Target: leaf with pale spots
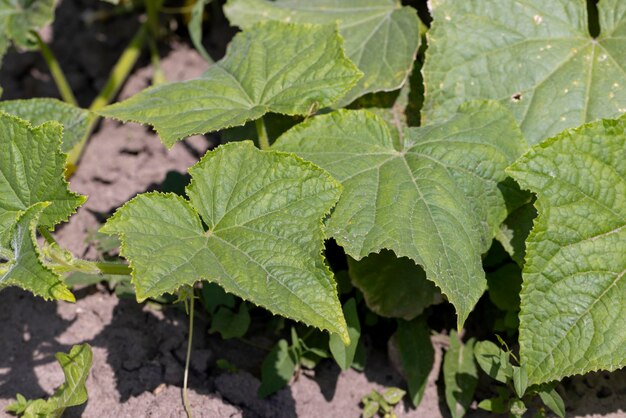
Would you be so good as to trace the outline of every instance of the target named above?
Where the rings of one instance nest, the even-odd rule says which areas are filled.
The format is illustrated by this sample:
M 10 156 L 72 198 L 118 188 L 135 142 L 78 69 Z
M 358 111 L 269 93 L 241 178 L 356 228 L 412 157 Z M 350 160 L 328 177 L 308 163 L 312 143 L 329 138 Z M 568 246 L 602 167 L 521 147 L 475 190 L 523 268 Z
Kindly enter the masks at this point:
M 461 102 L 473 99 L 494 99 L 506 104 L 512 111 L 526 138 L 532 145 L 565 129 L 603 118 L 617 117 L 626 111 L 626 3 L 622 0 L 603 0 L 598 3 L 600 34 L 596 40 L 589 35 L 586 0 L 473 0 L 469 1 L 433 0 L 429 3 L 434 20 L 429 32 L 424 75 L 426 94 L 423 116 L 427 123 L 445 119 L 454 113 Z

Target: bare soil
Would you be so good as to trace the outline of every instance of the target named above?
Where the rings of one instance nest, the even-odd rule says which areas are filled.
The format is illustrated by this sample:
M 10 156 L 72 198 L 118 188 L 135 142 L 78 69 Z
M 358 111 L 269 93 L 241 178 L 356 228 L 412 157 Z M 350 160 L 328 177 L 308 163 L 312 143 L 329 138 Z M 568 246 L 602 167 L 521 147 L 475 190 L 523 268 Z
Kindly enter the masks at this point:
M 77 304 L 45 302 L 19 290 L 11 289 L 0 292 L 0 417 L 4 408 L 18 392 L 29 398 L 47 396 L 63 381 L 63 374 L 54 359 L 54 353 L 68 350 L 74 344 L 88 342 L 94 349 L 94 364 L 87 384 L 90 398 L 86 405 L 66 411 L 67 417 L 184 417 L 181 390 L 187 334 L 187 318 L 177 307 L 160 308 L 117 297 L 101 284 L 77 290 Z M 190 386 L 190 401 L 195 417 L 358 417 L 361 411 L 360 398 L 372 390 L 405 385 L 384 349 L 368 344 L 368 362 L 364 372 L 342 371 L 330 361 L 323 362 L 313 371 L 305 371 L 287 388 L 264 400 L 257 399 L 261 363 L 273 341 L 270 337 L 256 334 L 246 343 L 208 334 L 208 323 L 196 323 Z M 206 150 L 218 143 L 215 137 L 198 136 L 179 143 L 168 151 L 150 129 L 137 125 L 103 121 L 89 143 L 79 168 L 71 180 L 71 189 L 90 198 L 70 222 L 58 228 L 56 239 L 80 257 L 95 258 L 96 250 L 90 238 L 104 219 L 119 206 L 138 193 L 163 188 L 168 179 L 181 178 Z M 82 104 L 87 105 L 105 81 L 110 68 L 137 26 L 136 18 L 125 16 L 88 26 L 79 18 L 86 10 L 104 7 L 85 0 L 64 0 L 57 11 L 57 21 L 45 32 Z M 626 417 L 626 370 L 613 373 L 597 373 L 566 380 L 561 388 L 571 417 Z M 57 95 L 40 55 L 33 53 L 10 53 L 0 73 L 0 83 L 5 89 L 4 99 Z M 162 49 L 164 70 L 170 81 L 190 79 L 201 74 L 209 66 L 185 42 L 172 37 Z M 437 343 L 436 358 L 423 401 L 417 410 L 403 403 L 395 409 L 399 417 L 446 417 L 445 407 L 439 404 L 441 348 Z M 145 58 L 121 91 L 120 99 L 126 98 L 150 84 L 151 70 Z M 206 36 L 209 50 L 215 57 L 220 57 L 233 29 L 217 23 Z M 216 367 L 216 361 L 223 358 L 235 365 L 239 371 L 228 372 Z M 468 416 L 488 416 L 473 410 Z

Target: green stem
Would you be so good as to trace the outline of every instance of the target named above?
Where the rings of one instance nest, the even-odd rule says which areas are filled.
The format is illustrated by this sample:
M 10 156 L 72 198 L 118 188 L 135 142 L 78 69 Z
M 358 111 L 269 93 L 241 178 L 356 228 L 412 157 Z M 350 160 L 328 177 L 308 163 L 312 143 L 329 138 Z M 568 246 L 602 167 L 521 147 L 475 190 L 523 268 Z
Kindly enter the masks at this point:
M 91 104 L 89 110 L 96 111 L 110 103 L 115 97 L 136 63 L 139 57 L 146 39 L 146 23 L 144 23 L 137 32 L 118 60 L 113 68 L 105 85 L 98 95 Z M 67 166 L 66 176 L 69 177 L 73 172 L 81 156 L 88 139 L 98 119 L 94 117 L 91 121 L 89 126 L 88 133 L 83 138 L 68 154 L 66 166 Z
M 189 298 L 189 326 L 188 343 L 186 357 L 185 367 L 184 371 L 183 394 L 183 401 L 185 410 L 188 418 L 192 418 L 191 409 L 189 404 L 188 395 L 188 380 L 189 370 L 191 355 L 193 336 L 194 318 L 194 302 L 195 298 L 192 290 L 191 296 Z
M 44 227 L 40 226 L 36 229 L 38 229 L 38 231 L 48 244 L 57 244 L 56 240 L 54 238 L 51 234 L 49 230 Z
M 160 5 L 157 0 L 145 0 L 144 3 L 146 8 L 147 16 L 147 20 L 151 35 L 155 39 L 159 39 L 159 31 L 160 27 L 159 26 L 158 9 Z
M 56 57 L 52 51 L 37 32 L 33 32 L 38 44 L 41 53 L 48 66 L 60 94 L 64 101 L 73 105 L 78 106 L 78 103 L 64 74 Z
M 162 68 L 157 46 L 154 38 L 150 37 L 148 40 L 149 50 L 150 48 L 151 61 L 153 69 L 153 85 L 163 84 L 167 82 L 164 72 Z
M 96 267 L 102 274 L 115 275 L 131 275 L 132 269 L 126 264 L 115 262 L 93 262 L 94 267 Z
M 257 133 L 259 144 L 261 150 L 270 150 L 270 144 L 267 133 L 263 118 L 261 117 L 255 121 Z

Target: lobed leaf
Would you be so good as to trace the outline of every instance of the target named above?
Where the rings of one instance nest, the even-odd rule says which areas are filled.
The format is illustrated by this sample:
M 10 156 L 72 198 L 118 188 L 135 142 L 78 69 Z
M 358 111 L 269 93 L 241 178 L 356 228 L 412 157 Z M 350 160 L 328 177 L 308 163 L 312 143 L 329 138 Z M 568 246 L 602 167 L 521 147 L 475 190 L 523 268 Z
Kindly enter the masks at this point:
M 393 0 L 317 0 L 313 2 L 306 0 L 280 0 L 276 1 L 258 0 L 229 0 L 224 7 L 224 12 L 231 23 L 245 29 L 258 22 L 270 20 L 299 23 L 338 24 L 340 33 L 345 41 L 346 54 L 364 74 L 357 84 L 337 105 L 343 106 L 348 104 L 358 97 L 371 92 L 396 90 L 404 84 L 410 72 L 420 43 L 419 22 L 416 11 Z
M 68 153 L 78 143 L 89 134 L 90 125 L 95 115 L 89 111 L 55 99 L 47 98 L 36 98 L 25 100 L 14 100 L 0 101 L 0 110 L 28 121 L 34 126 L 50 121 L 57 121 L 63 125 L 63 138 L 61 148 L 61 152 Z
M 13 116 L 0 112 L 0 181 L 0 235 L 9 229 L 19 215 L 35 204 L 43 202 L 50 202 L 43 210 L 39 218 L 39 225 L 50 228 L 58 223 L 66 220 L 86 199 L 68 190 L 68 185 L 63 176 L 65 160 L 65 155 L 60 152 L 62 132 L 62 126 L 55 122 L 45 123 L 34 128 L 27 122 Z
M 362 75 L 350 60 L 345 57 L 342 40 L 334 26 L 298 25 L 275 22 L 260 23 L 235 36 L 228 49 L 226 56 L 198 79 L 183 82 L 160 85 L 147 89 L 123 102 L 108 106 L 98 112 L 102 115 L 122 120 L 150 124 L 154 127 L 165 144 L 171 147 L 177 140 L 195 134 L 201 134 L 243 124 L 248 121 L 257 119 L 270 112 L 292 115 L 306 115 L 319 108 L 329 106 L 351 89 Z
M 497 103 L 479 102 L 462 106 L 456 116 L 444 123 L 420 128 L 409 128 L 404 135 L 406 142 L 401 150 L 394 149 L 392 134 L 383 120 L 366 111 L 340 111 L 314 118 L 293 128 L 278 139 L 273 148 L 295 153 L 325 169 L 342 183 L 345 191 L 326 225 L 326 235 L 334 237 L 350 256 L 358 260 L 373 252 L 388 248 L 400 257 L 407 257 L 424 267 L 427 278 L 437 284 L 456 309 L 460 328 L 486 287 L 481 262 L 481 253 L 485 252 L 507 212 L 503 195 L 497 185 L 506 178 L 504 169 L 522 153 L 526 146 L 509 112 Z
M 193 180 L 186 190 L 190 200 L 171 194 L 148 193 L 140 195 L 118 210 L 102 229 L 105 233 L 122 235 L 122 255 L 129 259 L 133 272 L 133 279 L 139 301 L 176 291 L 181 285 L 190 285 L 200 280 L 216 282 L 227 291 L 268 309 L 273 312 L 340 335 L 347 344 L 348 332 L 337 296 L 336 286 L 322 258 L 323 236 L 320 219 L 335 205 L 342 187 L 324 171 L 293 156 L 274 152 L 261 152 L 248 141 L 224 145 L 209 153 L 189 171 Z
M 520 349 L 522 364 L 527 366 L 530 383 L 545 382 L 600 369 L 614 370 L 626 365 L 626 243 L 626 115 L 617 120 L 603 120 L 564 132 L 535 146 L 507 170 L 524 187 L 536 192 L 538 217 L 528 238 L 521 296 L 520 331 Z
M 429 3 L 434 24 L 428 34 L 428 47 L 424 72 L 426 97 L 423 114 L 426 121 L 444 120 L 454 114 L 459 104 L 470 99 L 495 99 L 508 106 L 519 123 L 527 140 L 533 145 L 565 129 L 602 118 L 615 117 L 626 111 L 626 6 L 622 0 L 603 0 L 598 3 L 601 33 L 596 40 L 589 35 L 585 0 L 475 0 L 467 1 L 433 0 Z

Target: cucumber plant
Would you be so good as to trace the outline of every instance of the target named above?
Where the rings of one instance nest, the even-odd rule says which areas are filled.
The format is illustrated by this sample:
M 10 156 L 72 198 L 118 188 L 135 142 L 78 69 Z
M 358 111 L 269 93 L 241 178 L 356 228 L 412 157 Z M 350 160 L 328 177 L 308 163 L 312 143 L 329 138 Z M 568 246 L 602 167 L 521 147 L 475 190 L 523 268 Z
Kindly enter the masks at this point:
M 0 103 L 0 184 L 0 287 L 19 286 L 47 299 L 74 300 L 63 275 L 75 272 L 131 275 L 138 302 L 172 293 L 188 303 L 191 322 L 194 316 L 195 284 L 206 280 L 245 300 L 282 316 L 330 333 L 328 351 L 309 347 L 294 333 L 291 345 L 282 339 L 267 359 L 267 369 L 279 373 L 261 387 L 264 396 L 280 388 L 301 365 L 311 364 L 307 355 L 333 356 L 344 370 L 355 363 L 362 326 L 354 299 L 341 304 L 336 280 L 323 255 L 324 241 L 332 239 L 345 251 L 348 276 L 371 311 L 399 322 L 394 338 L 412 404 L 419 405 L 434 356 L 428 321 L 437 311 L 431 306 L 446 299 L 456 312 L 443 367 L 445 401 L 454 417 L 464 416 L 473 398 L 480 369 L 515 392 L 511 401 L 503 391 L 479 406 L 522 416 L 528 399 L 536 395 L 558 415 L 564 411 L 554 383 L 564 377 L 596 370 L 614 370 L 626 366 L 626 259 L 624 253 L 626 209 L 626 8 L 621 1 L 523 0 L 428 1 L 433 24 L 427 30 L 413 9 L 391 0 L 318 1 L 313 5 L 302 0 L 229 0 L 223 10 L 232 23 L 243 29 L 233 39 L 224 58 L 195 80 L 153 86 L 122 102 L 106 106 L 101 101 L 89 111 L 43 99 Z M 72 152 L 87 139 L 97 115 L 151 125 L 168 147 L 193 134 L 230 131 L 230 142 L 208 152 L 189 172 L 192 179 L 183 196 L 167 193 L 142 193 L 117 210 L 100 232 L 121 237 L 121 255 L 129 264 L 82 261 L 59 247 L 50 233 L 85 201 L 69 191 L 63 176 L 66 152 Z M 507 316 L 513 338 L 519 330 L 519 355 L 485 341 L 461 340 L 458 335 L 486 290 Z M 495 240 L 508 254 L 502 269 L 484 272 Z M 421 118 L 408 117 L 415 92 L 424 92 Z M 204 1 L 194 5 L 193 40 L 200 45 L 198 32 Z M 290 129 L 270 129 L 277 114 L 289 116 Z M 37 231 L 46 239 L 42 248 L 35 239 Z M 254 130 L 231 130 L 244 124 Z M 420 48 L 424 31 L 427 48 Z M 379 402 L 368 413 L 378 413 Z

